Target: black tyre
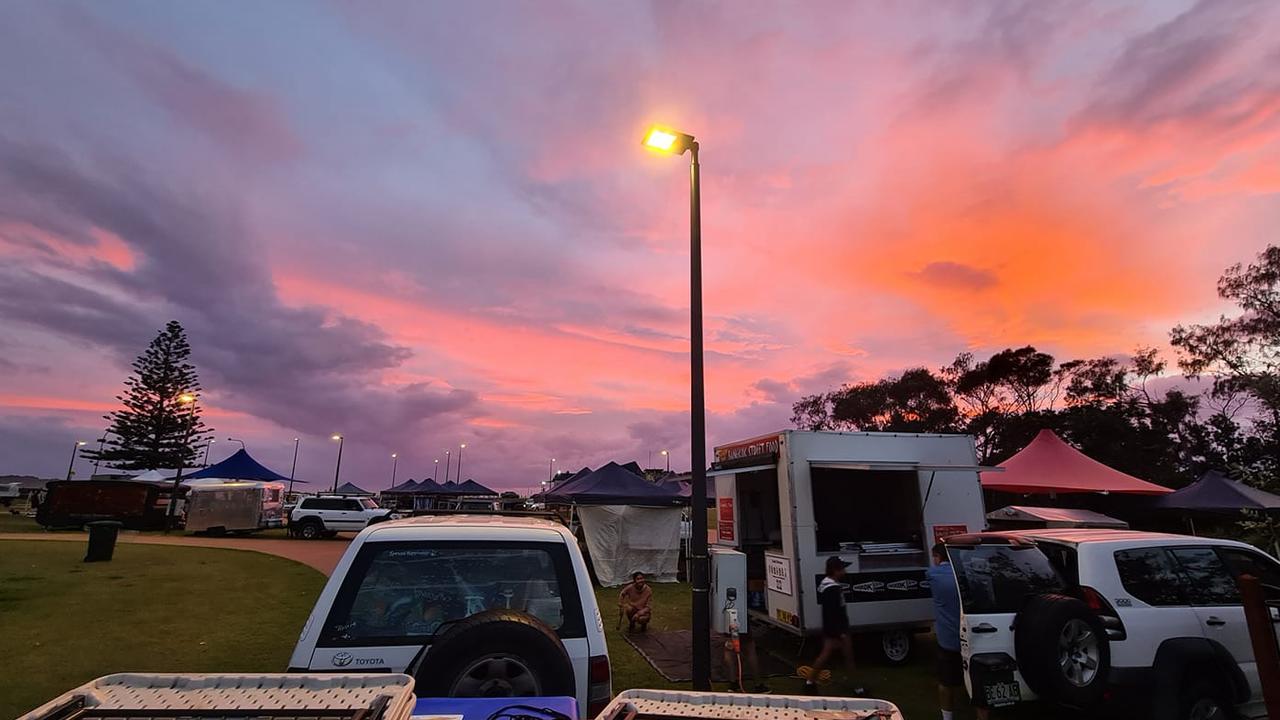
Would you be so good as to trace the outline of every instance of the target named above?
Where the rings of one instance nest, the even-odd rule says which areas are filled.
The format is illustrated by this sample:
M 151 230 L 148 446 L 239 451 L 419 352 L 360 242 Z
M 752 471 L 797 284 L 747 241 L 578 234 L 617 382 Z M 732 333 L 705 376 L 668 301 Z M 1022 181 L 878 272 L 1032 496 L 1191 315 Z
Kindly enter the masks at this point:
M 1042 698 L 1082 708 L 1092 707 L 1102 701 L 1110 669 L 1109 641 L 1101 621 L 1085 603 L 1075 598 L 1058 594 L 1044 594 L 1031 599 L 1015 619 L 1015 646 L 1018 665 L 1026 684 Z
M 471 616 L 453 625 L 427 648 L 413 674 L 418 695 L 429 697 L 501 697 L 574 696 L 576 692 L 573 667 L 567 652 L 553 630 L 539 620 L 527 614 L 509 610 L 489 610 Z
M 323 528 L 320 522 L 312 520 L 301 522 L 298 531 L 298 535 L 302 538 L 308 540 L 314 540 L 320 538 L 323 532 Z
M 1178 716 L 1179 720 L 1227 720 L 1232 717 L 1231 706 L 1225 701 L 1223 684 L 1201 678 L 1188 681 L 1184 689 L 1179 695 L 1179 705 Z
M 895 666 L 907 664 L 911 658 L 913 646 L 913 636 L 910 631 L 902 629 L 894 629 L 882 632 L 879 636 L 881 655 L 887 664 Z

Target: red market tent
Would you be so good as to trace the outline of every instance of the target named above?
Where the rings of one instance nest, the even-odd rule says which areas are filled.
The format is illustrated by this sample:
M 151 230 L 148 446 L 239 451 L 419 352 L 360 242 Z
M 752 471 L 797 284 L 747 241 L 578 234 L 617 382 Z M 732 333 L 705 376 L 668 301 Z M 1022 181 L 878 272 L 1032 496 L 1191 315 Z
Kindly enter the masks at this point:
M 1000 466 L 1004 472 L 981 475 L 981 485 L 986 490 L 1019 494 L 1080 493 L 1160 495 L 1171 493 L 1170 489 L 1139 479 L 1099 463 L 1065 442 L 1051 430 L 1040 430 L 1032 442 Z

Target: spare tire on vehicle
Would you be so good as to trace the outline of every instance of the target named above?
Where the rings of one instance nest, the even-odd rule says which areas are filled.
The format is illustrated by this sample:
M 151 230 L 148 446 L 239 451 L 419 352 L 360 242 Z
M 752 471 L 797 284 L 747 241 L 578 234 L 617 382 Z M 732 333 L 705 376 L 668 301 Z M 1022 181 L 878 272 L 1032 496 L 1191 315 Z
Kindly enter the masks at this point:
M 1030 599 L 1015 618 L 1015 643 L 1016 659 L 1024 681 L 1038 695 L 1045 699 L 1086 709 L 1102 701 L 1110 669 L 1109 641 L 1100 619 L 1082 600 L 1059 594 L 1041 594 Z
M 513 610 L 499 609 L 477 613 L 452 625 L 428 647 L 414 670 L 416 693 L 422 697 L 509 697 L 576 696 L 574 671 L 571 660 L 554 630 L 533 616 Z

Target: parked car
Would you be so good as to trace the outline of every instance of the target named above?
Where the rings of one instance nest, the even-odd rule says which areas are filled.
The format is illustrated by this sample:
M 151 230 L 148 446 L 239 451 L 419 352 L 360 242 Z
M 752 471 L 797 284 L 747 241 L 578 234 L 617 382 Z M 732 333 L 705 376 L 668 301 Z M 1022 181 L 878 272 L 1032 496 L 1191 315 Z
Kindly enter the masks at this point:
M 1080 708 L 1092 708 L 1106 702 L 1135 709 L 1134 715 L 1199 720 L 1232 716 L 1265 717 L 1259 678 L 1236 577 L 1248 572 L 1270 587 L 1269 600 L 1280 600 L 1280 562 L 1249 545 L 1228 540 L 1121 530 L 1062 529 L 984 533 L 947 538 L 948 553 L 956 575 L 962 603 L 961 652 L 967 669 L 966 682 L 973 696 L 996 707 L 1038 698 Z
M 399 514 L 392 510 L 379 507 L 372 499 L 340 496 L 319 496 L 303 498 L 290 512 L 290 532 L 307 540 L 334 536 L 339 531 L 358 532 L 373 524 L 399 518 Z
M 415 677 L 419 697 L 574 696 L 584 717 L 594 717 L 611 699 L 611 670 L 602 622 L 585 563 L 575 539 L 564 526 L 545 519 L 496 515 L 435 515 L 396 520 L 369 526 L 353 540 L 327 583 L 301 633 L 290 662 L 290 671 L 332 671 L 403 672 Z

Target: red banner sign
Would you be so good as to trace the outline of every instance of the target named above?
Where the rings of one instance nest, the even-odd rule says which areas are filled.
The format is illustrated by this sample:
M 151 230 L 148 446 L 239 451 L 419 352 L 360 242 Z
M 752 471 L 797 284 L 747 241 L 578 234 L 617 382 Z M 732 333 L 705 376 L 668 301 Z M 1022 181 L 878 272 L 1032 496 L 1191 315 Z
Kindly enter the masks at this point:
M 732 497 L 718 498 L 718 540 L 724 542 L 736 542 L 735 535 L 734 508 L 734 502 Z

